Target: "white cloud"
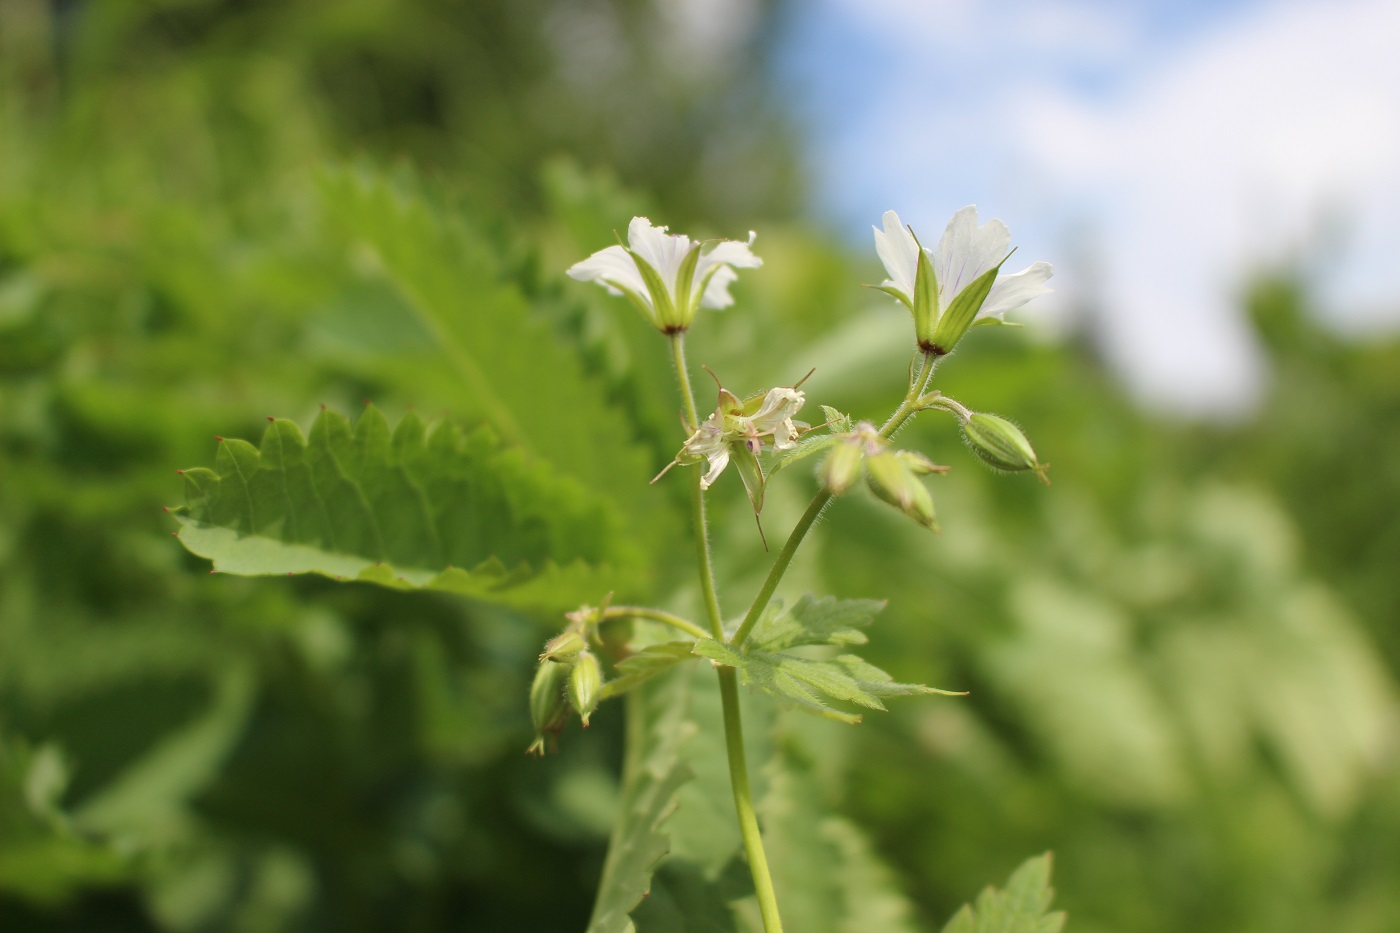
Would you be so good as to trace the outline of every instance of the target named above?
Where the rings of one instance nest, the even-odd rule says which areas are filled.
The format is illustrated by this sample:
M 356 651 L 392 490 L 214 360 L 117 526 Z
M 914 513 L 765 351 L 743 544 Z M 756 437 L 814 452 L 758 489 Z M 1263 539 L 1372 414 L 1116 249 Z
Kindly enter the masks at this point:
M 1400 309 L 1400 178 L 1400 58 L 1392 49 L 1400 30 L 1400 5 L 1388 0 L 1335 0 L 1326 4 L 1263 1 L 1167 41 L 1154 36 L 1137 5 L 926 3 L 909 0 L 831 0 L 871 31 L 889 54 L 872 81 L 868 127 L 852 127 L 828 169 L 833 185 L 854 175 L 868 180 L 839 206 L 872 213 L 894 206 L 915 223 L 933 229 L 959 205 L 973 199 L 1009 221 L 1031 258 L 1055 258 L 1069 229 L 1085 234 L 1097 301 L 1104 309 L 1109 348 L 1149 399 L 1212 411 L 1247 404 L 1262 375 L 1236 300 L 1251 271 L 1321 247 L 1328 254 L 1312 264 L 1324 302 L 1359 313 Z M 1057 284 L 1063 298 L 1084 297 L 1087 275 L 1062 259 Z M 1348 243 L 1329 233 L 1328 223 L 1351 232 Z

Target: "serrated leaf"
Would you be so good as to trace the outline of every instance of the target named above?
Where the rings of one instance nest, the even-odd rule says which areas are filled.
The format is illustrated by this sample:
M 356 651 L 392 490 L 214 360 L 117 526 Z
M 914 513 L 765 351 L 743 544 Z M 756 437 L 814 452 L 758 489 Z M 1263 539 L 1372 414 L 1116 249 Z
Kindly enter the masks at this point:
M 431 426 L 410 411 L 392 433 L 381 412 L 369 405 L 354 425 L 336 411 L 322 411 L 307 440 L 292 421 L 273 420 L 258 448 L 234 438 L 220 442 L 215 469 L 186 470 L 187 505 L 173 512 L 183 526 L 177 536 L 190 551 L 214 561 L 214 571 L 246 575 L 315 573 L 341 580 L 359 580 L 403 589 L 428 588 L 513 604 L 563 606 L 616 584 L 615 569 L 627 552 L 609 510 L 573 480 L 500 444 L 489 428 L 466 433 L 448 421 Z
M 604 699 L 624 694 L 680 663 L 694 659 L 691 641 L 674 641 L 648 646 L 616 664 L 617 677 L 606 684 L 603 690 Z
M 687 717 L 682 678 L 676 678 L 627 694 L 627 758 L 624 764 L 621 810 L 614 827 L 594 909 L 587 933 L 632 933 L 635 928 L 629 915 L 649 891 L 655 867 L 670 849 L 669 839 L 660 829 L 676 807 L 676 791 L 692 777 L 681 756 L 681 750 L 697 728 Z
M 834 597 L 818 597 L 806 593 L 788 610 L 775 600 L 764 613 L 747 642 L 751 651 L 778 651 L 802 645 L 827 645 L 842 646 L 866 643 L 868 639 L 861 629 L 869 625 L 886 604 L 882 600 L 839 600 Z
M 834 434 L 849 433 L 853 428 L 851 416 L 838 410 L 831 406 L 823 404 L 821 408 L 828 431 Z
M 975 905 L 965 905 L 943 929 L 942 933 L 1059 933 L 1066 919 L 1064 912 L 1046 913 L 1053 898 L 1053 889 L 1049 886 L 1053 857 L 1047 853 L 1024 862 L 1010 877 L 1004 889 L 998 890 L 989 886 L 978 897 Z
M 711 639 L 702 639 L 695 642 L 694 652 L 715 662 L 736 668 L 745 684 L 768 694 L 788 701 L 805 710 L 839 721 L 852 724 L 860 721 L 860 716 L 832 706 L 828 700 L 853 704 L 870 709 L 885 710 L 881 697 L 949 692 L 920 685 L 897 683 L 888 674 L 853 655 L 842 655 L 830 660 L 817 660 L 780 652 L 739 652 L 728 644 Z
M 912 905 L 900 891 L 891 871 L 879 860 L 859 830 L 848 821 L 831 814 L 830 788 L 805 750 L 794 750 L 791 736 L 780 754 L 767 765 L 768 790 L 758 805 L 763 834 L 785 927 L 812 933 L 915 933 Z
M 485 419 L 509 442 L 579 477 L 589 488 L 606 493 L 619 510 L 636 509 L 629 515 L 636 531 L 655 527 L 655 508 L 637 507 L 636 489 L 655 472 L 624 414 L 609 401 L 605 387 L 585 375 L 579 354 L 544 317 L 534 312 L 497 257 L 498 251 L 467 215 L 451 209 L 414 176 L 388 178 L 369 171 L 341 170 L 321 174 L 322 199 L 331 216 L 378 259 L 385 277 L 401 292 L 440 352 L 458 373 L 468 391 L 453 401 L 468 414 Z

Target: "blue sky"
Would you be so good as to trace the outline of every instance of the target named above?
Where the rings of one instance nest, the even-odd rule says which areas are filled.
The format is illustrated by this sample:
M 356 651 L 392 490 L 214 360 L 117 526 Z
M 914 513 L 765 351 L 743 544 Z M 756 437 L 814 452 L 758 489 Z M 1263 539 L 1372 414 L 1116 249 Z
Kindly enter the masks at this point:
M 782 62 L 792 101 L 810 129 L 823 214 L 838 228 L 868 242 L 869 226 L 891 207 L 926 240 L 934 240 L 953 211 L 969 202 L 1010 224 L 1022 259 L 1055 262 L 1057 295 L 1025 310 L 1021 320 L 1063 321 L 1071 308 L 1093 306 L 1108 349 L 1145 399 L 1199 413 L 1227 414 L 1248 407 L 1267 375 L 1239 312 L 1237 297 L 1252 271 L 1302 262 L 1326 313 L 1341 327 L 1394 326 L 1400 307 L 1400 88 L 1400 2 L 1375 0 L 1112 3 L 1089 0 L 806 0 L 785 40 Z

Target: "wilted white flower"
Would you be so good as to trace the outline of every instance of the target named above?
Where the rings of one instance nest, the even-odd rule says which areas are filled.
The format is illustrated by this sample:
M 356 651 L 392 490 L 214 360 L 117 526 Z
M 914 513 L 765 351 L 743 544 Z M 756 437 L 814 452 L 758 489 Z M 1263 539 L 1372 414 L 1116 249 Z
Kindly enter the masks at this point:
M 758 459 L 765 446 L 773 450 L 787 450 L 794 447 L 798 438 L 809 429 L 809 425 L 792 419 L 805 403 L 805 394 L 795 387 L 778 387 L 742 400 L 728 390 L 721 388 L 716 409 L 686 440 L 677 456 L 652 482 L 657 480 L 674 466 L 706 462 L 707 469 L 700 481 L 700 489 L 708 489 L 732 461 L 736 463 L 756 514 L 761 511 L 766 480 Z
M 967 206 L 955 213 L 934 250 L 924 249 L 894 211 L 883 214 L 883 229 L 873 229 L 877 251 L 889 276 L 879 288 L 904 303 L 915 316 L 916 336 L 921 347 L 932 352 L 949 352 L 975 320 L 1001 320 L 1005 312 L 1021 307 L 1036 296 L 1051 291 L 1044 283 L 1054 274 L 1050 263 L 1036 262 L 1017 274 L 999 275 L 1000 266 L 1010 254 L 1010 231 L 1003 222 L 994 219 L 979 227 L 976 206 Z
M 747 243 L 728 240 L 692 241 L 688 236 L 668 234 L 665 226 L 653 226 L 646 217 L 634 217 L 628 227 L 628 245 L 613 245 L 572 266 L 567 273 L 574 279 L 600 283 L 612 294 L 626 296 L 652 324 L 665 333 L 680 333 L 689 327 L 699 307 L 721 309 L 734 303 L 728 287 L 738 277 L 735 268 L 758 268 L 763 261 L 750 250 L 756 235 L 752 230 Z

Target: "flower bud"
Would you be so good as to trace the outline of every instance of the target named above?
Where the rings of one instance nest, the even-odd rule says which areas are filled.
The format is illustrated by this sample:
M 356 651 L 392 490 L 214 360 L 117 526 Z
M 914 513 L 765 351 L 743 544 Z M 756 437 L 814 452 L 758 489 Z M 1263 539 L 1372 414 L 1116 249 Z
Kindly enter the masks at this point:
M 975 454 L 985 462 L 997 469 L 1014 472 L 1030 470 L 1035 472 L 1045 481 L 1046 465 L 1041 464 L 1029 442 L 1021 430 L 1010 421 L 988 413 L 973 413 L 963 425 L 963 434 Z
M 863 445 L 859 439 L 853 436 L 839 440 L 822 463 L 821 479 L 824 486 L 830 493 L 839 495 L 848 490 L 861 476 L 865 457 Z
M 601 695 L 602 683 L 601 667 L 596 656 L 588 651 L 583 651 L 577 656 L 576 661 L 570 673 L 567 692 L 569 702 L 579 714 L 584 728 L 588 727 L 591 714 L 596 708 Z
M 536 734 L 535 740 L 527 750 L 529 754 L 543 755 L 545 747 L 545 736 L 557 734 L 563 727 L 567 719 L 569 711 L 564 695 L 564 684 L 567 667 L 549 660 L 540 664 L 530 690 L 530 711 Z
M 906 460 L 895 451 L 882 451 L 866 459 L 867 478 L 870 488 L 878 497 L 895 506 L 919 523 L 933 529 L 937 528 L 932 497 Z
M 570 630 L 559 634 L 546 643 L 544 651 L 540 656 L 540 661 L 552 661 L 568 666 L 572 666 L 579 653 L 586 649 L 586 642 L 578 632 Z

